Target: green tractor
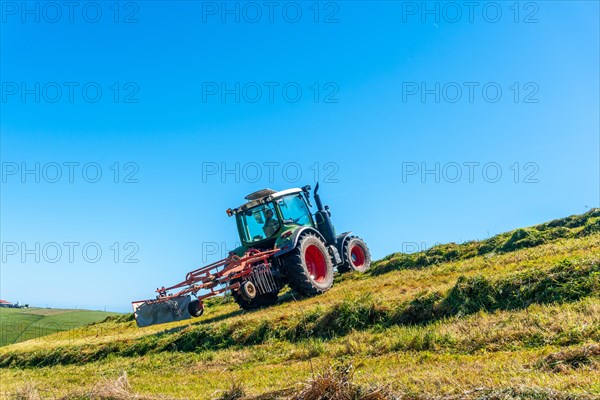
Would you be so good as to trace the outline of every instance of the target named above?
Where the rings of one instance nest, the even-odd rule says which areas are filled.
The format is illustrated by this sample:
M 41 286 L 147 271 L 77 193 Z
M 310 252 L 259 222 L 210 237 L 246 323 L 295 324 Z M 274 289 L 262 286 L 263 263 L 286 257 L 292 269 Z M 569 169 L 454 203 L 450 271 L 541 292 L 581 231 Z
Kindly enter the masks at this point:
M 267 291 L 259 290 L 256 296 L 250 298 L 239 291 L 231 291 L 235 300 L 243 309 L 251 309 L 276 303 L 278 293 L 286 283 L 294 290 L 303 295 L 310 296 L 322 293 L 330 289 L 333 285 L 334 267 L 340 272 L 358 271 L 363 272 L 369 268 L 371 261 L 369 249 L 362 239 L 347 232 L 337 235 L 330 218 L 331 214 L 328 206 L 323 206 L 316 184 L 313 196 L 318 211 L 313 215 L 310 211 L 311 204 L 309 194 L 310 186 L 278 192 L 268 189 L 258 191 L 246 196 L 248 202 L 237 208 L 227 210 L 228 215 L 235 217 L 242 246 L 233 251 L 235 255 L 242 256 L 250 249 L 268 250 L 279 249 L 272 256 L 270 262 L 274 285 L 270 286 Z
M 235 216 L 240 240 L 242 245 L 230 253 L 227 258 L 190 272 L 183 282 L 167 288 L 163 287 L 156 290 L 158 294 L 156 299 L 132 302 L 138 326 L 143 326 L 201 316 L 204 310 L 203 299 L 230 291 L 235 301 L 242 309 L 249 310 L 276 304 L 279 292 L 286 284 L 301 295 L 311 296 L 323 293 L 332 288 L 335 268 L 341 273 L 354 271 L 363 272 L 370 268 L 371 260 L 369 249 L 362 239 L 347 232 L 337 235 L 330 218 L 331 214 L 328 206 L 323 206 L 316 184 L 313 195 L 317 211 L 311 214 L 310 186 L 280 191 L 263 189 L 246 196 L 246 203 L 236 208 L 227 210 L 228 216 Z M 167 292 L 175 289 L 181 290 L 173 295 Z

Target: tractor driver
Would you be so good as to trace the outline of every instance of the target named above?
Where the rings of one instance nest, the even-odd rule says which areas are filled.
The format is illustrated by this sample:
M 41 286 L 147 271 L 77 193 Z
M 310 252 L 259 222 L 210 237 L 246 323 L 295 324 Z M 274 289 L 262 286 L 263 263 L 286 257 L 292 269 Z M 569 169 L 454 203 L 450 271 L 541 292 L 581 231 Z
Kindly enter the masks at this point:
M 268 207 L 265 211 L 265 217 L 266 219 L 263 228 L 264 234 L 265 232 L 266 237 L 271 237 L 279 228 L 279 223 L 277 219 L 273 217 L 273 210 L 269 208 Z

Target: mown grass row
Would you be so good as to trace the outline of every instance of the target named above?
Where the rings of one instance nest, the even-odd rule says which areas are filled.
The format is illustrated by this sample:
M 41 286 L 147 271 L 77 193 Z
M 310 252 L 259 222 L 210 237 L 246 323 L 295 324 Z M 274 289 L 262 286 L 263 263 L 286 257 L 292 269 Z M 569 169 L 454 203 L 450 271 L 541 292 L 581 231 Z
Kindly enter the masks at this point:
M 469 315 L 481 311 L 510 310 L 521 309 L 533 304 L 565 303 L 575 301 L 600 292 L 600 266 L 597 260 L 565 260 L 546 271 L 531 270 L 510 275 L 501 279 L 491 280 L 481 276 L 460 277 L 452 288 L 443 294 L 438 292 L 419 295 L 410 301 L 399 304 L 387 304 L 374 301 L 371 296 L 348 297 L 328 308 L 318 307 L 295 319 L 261 320 L 251 324 L 241 321 L 211 325 L 192 326 L 174 333 L 149 335 L 137 340 L 121 341 L 97 345 L 66 346 L 26 353 L 12 352 L 0 355 L 0 367 L 38 367 L 55 365 L 82 364 L 103 359 L 111 355 L 134 357 L 152 353 L 167 351 L 197 352 L 264 343 L 270 340 L 285 340 L 291 342 L 299 342 L 309 339 L 329 339 L 346 335 L 354 330 L 383 329 L 399 325 L 422 325 L 452 317 Z
M 276 390 L 270 390 L 258 395 L 249 395 L 250 388 L 240 381 L 234 380 L 229 383 L 229 389 L 215 391 L 211 397 L 215 400 L 373 400 L 427 400 L 431 399 L 444 400 L 510 400 L 514 399 L 543 400 L 587 400 L 598 399 L 595 395 L 577 394 L 558 391 L 548 388 L 513 385 L 506 387 L 479 387 L 453 395 L 433 396 L 424 390 L 417 392 L 407 393 L 395 390 L 392 386 L 379 383 L 366 384 L 357 382 L 356 374 L 362 365 L 356 366 L 352 363 L 337 363 L 327 368 L 323 368 L 317 373 L 312 373 L 311 377 L 293 385 L 287 385 Z M 104 377 L 91 388 L 73 390 L 57 399 L 61 400 L 157 400 L 170 398 L 165 396 L 147 395 L 135 392 L 126 371 L 122 371 L 117 379 L 108 379 Z M 552 354 L 548 357 L 557 357 L 569 366 L 564 368 L 581 368 L 582 364 L 589 368 L 597 362 L 588 357 L 589 351 L 596 351 L 597 346 L 588 346 L 569 350 L 569 358 L 564 359 L 561 354 Z M 15 400 L 38 400 L 47 396 L 46 391 L 37 387 L 34 383 L 28 382 L 17 389 L 10 397 Z M 573 357 L 577 359 L 576 365 L 572 365 Z
M 584 214 L 571 216 L 528 228 L 522 228 L 497 235 L 485 240 L 467 242 L 462 244 L 452 243 L 437 245 L 427 250 L 409 254 L 405 253 L 394 253 L 375 263 L 368 274 L 379 275 L 395 270 L 423 268 L 441 263 L 467 259 L 494 253 L 507 253 L 522 249 L 534 247 L 561 239 L 579 238 L 600 232 L 600 209 L 595 208 Z
M 470 355 L 484 352 L 517 351 L 527 349 L 538 349 L 548 346 L 561 347 L 600 342 L 600 304 L 595 297 L 568 304 L 542 305 L 528 308 L 524 311 L 511 310 L 499 313 L 479 313 L 467 318 L 456 317 L 425 325 L 406 326 L 400 325 L 385 329 L 371 329 L 363 331 L 357 331 L 334 340 L 310 339 L 296 343 L 275 356 L 278 362 L 290 360 L 305 360 L 325 355 L 331 355 L 337 359 L 344 359 L 356 356 L 365 357 L 375 357 L 394 352 L 432 352 L 461 355 Z M 256 359 L 273 359 L 275 345 L 252 350 L 252 357 Z M 282 342 L 275 342 L 280 348 Z
M 292 341 L 310 337 L 329 338 L 345 335 L 353 330 L 360 330 L 375 326 L 387 327 L 395 325 L 407 325 L 424 324 L 455 316 L 464 316 L 480 311 L 511 310 L 524 308 L 534 303 L 542 304 L 571 302 L 600 291 L 600 266 L 597 261 L 587 265 L 577 265 L 566 258 L 563 262 L 547 271 L 526 271 L 493 281 L 482 276 L 466 277 L 459 277 L 455 285 L 445 293 L 436 292 L 419 296 L 407 303 L 394 307 L 376 303 L 368 296 L 347 299 L 337 304 L 329 311 L 321 314 L 318 310 L 308 314 L 293 327 L 284 332 L 280 337 Z

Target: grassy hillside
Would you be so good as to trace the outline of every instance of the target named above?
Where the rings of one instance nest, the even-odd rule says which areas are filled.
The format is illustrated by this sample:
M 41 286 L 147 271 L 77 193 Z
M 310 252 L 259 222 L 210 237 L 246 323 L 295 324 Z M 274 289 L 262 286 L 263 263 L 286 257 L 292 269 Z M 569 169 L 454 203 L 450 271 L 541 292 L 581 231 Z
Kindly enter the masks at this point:
M 118 315 L 114 313 L 98 311 L 59 309 L 33 308 L 0 308 L 0 346 L 3 346 L 33 339 L 43 336 L 62 331 L 66 331 L 86 325 L 91 323 L 100 321 L 111 315 Z
M 213 301 L 202 318 L 139 329 L 130 316 L 110 317 L 104 322 L 1 348 L 2 396 L 75 398 L 207 398 L 386 399 L 390 398 L 517 399 L 600 399 L 600 210 L 505 233 L 483 241 L 441 245 L 417 254 L 393 254 L 377 262 L 368 274 L 337 276 L 333 290 L 314 298 L 300 299 L 288 291 L 274 307 L 253 312 L 241 312 L 235 304 Z

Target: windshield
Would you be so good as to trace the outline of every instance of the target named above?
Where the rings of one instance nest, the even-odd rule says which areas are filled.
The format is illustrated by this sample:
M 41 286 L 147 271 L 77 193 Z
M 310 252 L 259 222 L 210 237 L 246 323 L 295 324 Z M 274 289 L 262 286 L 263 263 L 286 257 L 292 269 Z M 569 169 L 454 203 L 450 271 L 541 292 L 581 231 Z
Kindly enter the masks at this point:
M 279 229 L 280 225 L 272 203 L 268 203 L 250 209 L 238 215 L 241 224 L 244 237 L 242 238 L 247 242 L 256 242 L 273 236 Z
M 286 224 L 310 225 L 311 223 L 309 215 L 310 215 L 309 211 L 303 199 L 301 194 L 296 194 L 283 197 L 277 201 L 283 218 L 283 223 Z

